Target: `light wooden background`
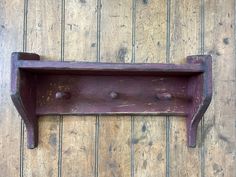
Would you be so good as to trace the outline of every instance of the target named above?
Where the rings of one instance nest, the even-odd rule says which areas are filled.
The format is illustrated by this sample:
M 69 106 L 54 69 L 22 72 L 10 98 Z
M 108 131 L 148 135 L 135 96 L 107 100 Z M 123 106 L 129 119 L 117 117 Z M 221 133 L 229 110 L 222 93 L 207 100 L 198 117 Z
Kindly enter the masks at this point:
M 235 0 L 230 0 L 70 0 L 0 0 L 0 177 L 131 177 L 236 177 L 235 145 L 236 139 L 236 80 L 235 33 Z M 39 147 L 30 151 L 26 147 L 26 134 L 20 118 L 13 105 L 9 95 L 10 55 L 12 51 L 22 51 L 35 52 L 41 55 L 43 60 L 68 60 L 105 62 L 184 63 L 186 55 L 195 54 L 211 54 L 213 58 L 213 77 L 214 91 L 211 105 L 199 127 L 197 144 L 197 148 L 192 149 L 186 148 L 186 135 L 185 120 L 168 117 L 141 116 L 131 117 L 44 117 L 39 120 Z

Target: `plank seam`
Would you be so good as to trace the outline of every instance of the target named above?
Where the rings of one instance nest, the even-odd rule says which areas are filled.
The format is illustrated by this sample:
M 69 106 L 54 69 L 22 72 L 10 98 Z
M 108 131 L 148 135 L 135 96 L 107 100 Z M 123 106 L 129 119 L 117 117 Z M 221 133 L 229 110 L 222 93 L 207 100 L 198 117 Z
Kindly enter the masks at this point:
M 98 160 L 99 146 L 99 125 L 100 121 L 99 120 L 99 116 L 96 116 L 96 122 L 95 137 L 95 177 L 98 177 Z
M 58 177 L 61 177 L 62 175 L 62 146 L 63 130 L 63 116 L 59 116 L 59 134 L 58 151 Z M 65 33 L 65 0 L 61 0 L 61 59 L 60 59 L 63 63 L 64 59 L 64 49 Z
M 95 131 L 95 153 L 94 151 L 95 155 L 95 170 L 94 168 L 95 177 L 98 177 L 99 172 L 98 168 L 99 159 L 98 155 L 99 151 L 99 133 L 100 117 L 98 116 L 96 116 Z M 97 0 L 97 62 L 100 62 L 100 42 L 101 26 L 101 0 Z
M 236 0 L 234 0 L 234 59 L 236 56 Z M 235 77 L 236 75 L 236 68 L 235 70 Z M 235 84 L 235 89 L 236 87 L 236 82 L 234 82 Z M 235 69 L 236 67 L 236 61 L 235 63 Z M 236 151 L 235 152 L 236 154 Z
M 62 136 L 63 132 L 63 116 L 59 116 L 59 131 L 58 129 L 59 136 L 58 151 L 58 177 L 61 177 L 62 175 L 61 176 L 62 172 L 62 138 L 63 134 Z
M 23 177 L 24 175 L 24 135 L 25 137 L 24 133 L 24 129 L 25 129 L 23 120 L 21 118 L 21 123 L 20 136 L 21 134 L 20 143 L 20 177 Z M 23 21 L 23 51 L 24 53 L 27 49 L 27 23 L 28 7 L 28 0 L 24 0 L 24 10 L 23 14 L 24 12 Z
M 27 48 L 27 21 L 28 7 L 28 0 L 24 0 L 24 15 L 23 19 L 24 17 L 23 22 L 23 52 L 26 52 Z
M 205 42 L 204 44 L 205 36 L 205 4 L 204 0 L 200 0 L 200 54 L 204 54 Z M 205 175 L 205 151 L 204 134 L 204 115 L 201 121 L 200 127 L 200 131 L 201 144 L 200 151 L 200 162 L 201 160 L 200 167 L 200 171 L 201 177 L 204 177 Z
M 166 177 L 170 177 L 170 146 L 170 117 L 168 116 L 166 116 Z M 170 18 L 171 4 L 171 0 L 167 0 L 166 3 L 167 13 L 167 17 L 166 22 L 167 20 L 166 28 L 167 32 L 166 41 L 166 62 L 169 63 L 170 63 Z
M 134 172 L 135 174 L 134 169 L 134 144 L 132 143 L 134 138 L 134 116 L 131 116 L 131 139 L 130 143 L 131 149 L 131 164 L 130 162 L 131 166 L 131 177 L 134 177 Z
M 97 0 L 97 62 L 100 62 L 100 43 L 101 27 L 101 1 L 103 0 Z
M 64 51 L 65 35 L 65 0 L 61 0 L 61 61 L 64 61 Z
M 236 55 L 236 0 L 234 0 L 234 58 Z M 236 150 L 234 150 L 234 156 L 236 156 Z M 236 176 L 236 170 L 234 170 L 234 176 Z M 236 68 L 236 60 L 234 63 L 235 67 Z M 236 120 L 235 122 L 235 131 L 236 129 Z M 235 83 L 235 90 L 236 88 L 236 81 Z M 234 160 L 235 165 L 236 164 L 236 160 Z M 234 75 L 235 74 L 236 77 L 236 70 L 235 71 Z M 235 137 L 236 139 L 236 134 Z
M 24 156 L 23 158 L 24 154 L 24 123 L 22 119 L 21 122 L 21 127 L 20 131 L 21 135 L 20 142 L 20 177 L 23 177 L 23 166 L 24 162 L 23 164 Z
M 131 63 L 135 63 L 135 58 L 136 52 L 135 48 L 136 42 L 136 29 L 135 31 L 136 25 L 136 0 L 132 0 L 132 58 Z
M 136 29 L 135 31 L 136 25 L 136 0 L 132 0 L 132 56 L 131 63 L 135 63 L 135 56 L 136 52 L 135 48 L 136 42 Z M 134 138 L 134 126 L 135 128 L 134 121 L 134 116 L 131 116 L 131 137 L 130 146 L 131 150 L 130 148 L 131 153 L 130 157 L 131 163 L 130 162 L 131 167 L 130 165 L 131 171 L 131 177 L 134 177 L 134 172 L 135 174 L 134 168 L 135 164 L 133 163 L 135 163 L 134 154 L 134 144 L 132 143 Z
M 200 14 L 201 12 L 200 17 L 200 21 L 201 19 L 200 24 L 200 44 L 201 42 L 200 46 L 201 44 L 200 48 L 201 48 L 200 54 L 204 55 L 202 54 L 204 54 L 205 46 L 205 4 L 204 0 L 200 0 L 200 7 L 201 5 L 200 9 L 201 7 Z

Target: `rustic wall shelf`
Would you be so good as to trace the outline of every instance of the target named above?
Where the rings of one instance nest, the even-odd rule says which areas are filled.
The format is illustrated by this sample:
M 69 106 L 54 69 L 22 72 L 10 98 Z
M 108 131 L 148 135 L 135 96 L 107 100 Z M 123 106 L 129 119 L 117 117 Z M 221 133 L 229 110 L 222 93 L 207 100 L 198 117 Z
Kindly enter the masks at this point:
M 101 63 L 66 62 L 40 61 L 39 55 L 28 53 L 14 52 L 12 55 L 11 96 L 14 103 L 26 126 L 28 141 L 28 148 L 34 148 L 37 146 L 38 132 L 38 116 L 43 115 L 142 115 L 158 115 L 181 116 L 186 116 L 186 120 L 188 143 L 189 147 L 196 147 L 196 134 L 198 124 L 210 103 L 212 94 L 211 56 L 205 55 L 187 56 L 187 64 L 174 65 L 176 64 L 133 64 Z

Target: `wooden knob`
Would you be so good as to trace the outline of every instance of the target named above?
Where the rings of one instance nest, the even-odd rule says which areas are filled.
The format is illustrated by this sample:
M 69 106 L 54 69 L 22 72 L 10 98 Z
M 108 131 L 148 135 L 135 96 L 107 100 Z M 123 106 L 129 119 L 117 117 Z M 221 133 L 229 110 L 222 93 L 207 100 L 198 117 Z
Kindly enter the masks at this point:
M 157 95 L 156 93 L 156 98 L 159 100 L 171 100 L 172 99 L 172 95 L 169 93 L 158 93 Z
M 112 91 L 110 94 L 110 96 L 113 100 L 114 99 L 118 98 L 119 94 L 116 92 Z
M 60 92 L 56 92 L 55 97 L 57 99 L 69 99 L 71 96 L 72 95 L 68 92 L 66 92 L 58 91 Z

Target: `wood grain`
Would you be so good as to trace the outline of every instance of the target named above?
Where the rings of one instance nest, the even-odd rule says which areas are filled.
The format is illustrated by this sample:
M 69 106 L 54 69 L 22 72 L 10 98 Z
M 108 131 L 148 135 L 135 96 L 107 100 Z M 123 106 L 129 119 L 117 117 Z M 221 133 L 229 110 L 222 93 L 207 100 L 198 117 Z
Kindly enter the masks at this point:
M 63 123 L 63 129 L 62 156 L 62 176 L 79 177 L 90 177 L 94 176 L 95 172 L 95 126 L 96 120 L 95 116 L 64 116 Z M 88 1 L 78 1 L 75 0 L 71 1 L 65 1 L 65 37 L 63 47 L 64 45 L 64 56 L 65 60 L 84 61 L 88 61 L 92 62 L 96 61 L 97 56 L 96 55 L 97 48 L 96 25 L 97 18 L 96 15 L 96 0 Z
M 101 62 L 109 62 L 126 63 L 131 62 L 132 56 L 132 4 L 132 0 L 121 0 L 118 2 L 114 0 L 107 1 L 102 1 L 101 18 L 101 25 L 100 54 Z
M 171 1 L 170 12 L 170 63 L 184 63 L 186 60 L 186 56 L 190 55 L 199 54 L 200 50 L 200 1 L 190 0 L 185 0 L 181 1 L 177 0 L 175 1 Z M 199 176 L 201 171 L 200 164 L 201 164 L 200 157 L 200 147 L 197 145 L 197 147 L 193 149 L 186 147 L 187 141 L 186 130 L 185 117 L 182 119 L 170 118 L 170 150 L 169 154 L 170 158 L 170 163 L 169 172 L 170 176 L 180 176 L 178 177 L 187 176 Z M 199 134 L 197 138 L 197 144 L 201 140 Z M 198 128 L 198 132 L 200 132 L 200 125 Z
M 104 177 L 109 176 L 119 177 L 120 176 L 130 176 L 130 140 L 131 142 L 130 135 L 130 117 L 119 116 L 115 117 L 108 117 L 102 116 L 101 118 L 100 116 L 99 137 L 99 149 L 98 172 L 98 176 Z
M 102 1 L 101 18 L 101 29 L 100 57 L 100 61 L 105 62 L 120 62 L 118 63 L 130 62 L 132 58 L 132 0 L 122 0 L 118 1 L 114 0 L 108 1 Z M 131 133 L 131 118 L 128 116 L 111 117 L 105 116 L 100 117 L 98 153 L 99 154 L 98 161 L 98 176 L 102 177 L 111 176 L 130 176 L 131 173 L 130 162 L 131 157 L 130 153 Z
M 52 60 L 59 60 L 61 52 L 61 33 L 60 29 L 61 15 L 61 6 L 60 1 L 55 0 L 51 1 L 45 1 L 47 0 L 40 1 L 35 0 L 31 1 L 28 1 L 28 6 L 27 23 L 27 37 L 26 35 L 27 42 L 26 47 L 27 51 L 37 53 L 41 55 L 41 61 L 45 58 Z M 39 119 L 39 144 L 38 148 L 31 150 L 27 149 L 26 145 L 27 143 L 25 141 L 24 152 L 23 173 L 24 177 L 31 176 L 51 176 L 49 177 L 57 176 L 58 172 L 58 155 L 59 133 L 59 119 L 56 117 L 44 117 Z M 24 139 L 26 140 L 26 136 Z
M 74 116 L 64 116 L 63 125 L 63 134 L 62 157 L 62 176 L 78 177 L 82 177 L 86 176 L 90 177 L 94 176 L 95 168 L 95 117 L 90 116 L 82 116 L 78 117 Z
M 137 1 L 136 6 L 136 13 L 135 40 L 136 45 L 135 46 L 135 63 L 166 63 L 166 50 L 167 20 L 166 22 L 167 14 L 167 10 L 166 3 L 167 0 L 163 1 L 153 0 L 146 3 L 142 1 Z
M 22 51 L 23 49 L 22 42 L 23 44 L 23 6 L 23 1 L 15 0 L 11 1 L 3 0 L 0 4 L 0 68 L 0 156 L 1 160 L 0 165 L 1 172 L 0 176 L 19 176 L 21 172 L 20 164 L 21 164 L 20 148 L 21 138 L 21 120 L 19 117 L 18 113 L 14 107 L 10 98 L 10 92 L 9 94 L 10 86 L 10 59 L 12 51 Z
M 72 1 L 65 0 L 65 22 L 64 31 L 65 35 L 64 48 L 64 54 L 65 60 L 72 61 L 84 61 L 95 62 L 97 58 L 97 19 L 96 4 L 96 0 L 87 1 L 83 0 L 77 1 L 79 0 L 70 0 Z
M 209 110 L 205 117 L 203 136 L 205 161 L 203 175 L 210 177 L 230 177 L 236 175 L 235 165 L 236 163 L 235 155 L 236 149 L 236 129 L 235 125 L 236 105 L 236 100 L 235 96 L 236 92 L 236 78 L 235 41 L 235 1 L 231 0 L 225 1 L 221 1 L 217 0 L 211 1 L 206 0 L 204 5 L 205 7 L 205 52 L 213 56 L 213 79 L 214 77 L 213 86 L 214 90 L 213 95 L 213 99 Z
M 155 0 L 153 1 L 148 1 L 145 4 L 144 1 L 137 1 L 136 6 L 135 45 L 135 62 L 142 63 L 166 63 L 166 18 L 167 14 L 166 7 L 166 1 L 159 1 Z M 146 117 L 137 116 L 134 120 L 134 176 L 146 177 L 147 176 L 151 177 L 158 176 L 165 176 L 166 172 L 166 152 L 165 145 L 166 147 L 165 124 L 165 117 L 145 116 Z

